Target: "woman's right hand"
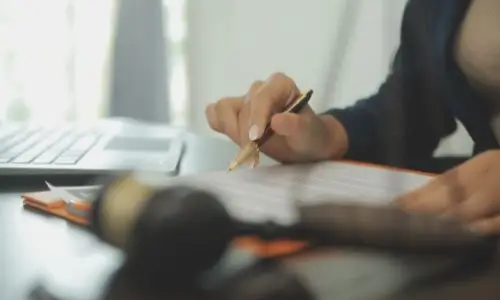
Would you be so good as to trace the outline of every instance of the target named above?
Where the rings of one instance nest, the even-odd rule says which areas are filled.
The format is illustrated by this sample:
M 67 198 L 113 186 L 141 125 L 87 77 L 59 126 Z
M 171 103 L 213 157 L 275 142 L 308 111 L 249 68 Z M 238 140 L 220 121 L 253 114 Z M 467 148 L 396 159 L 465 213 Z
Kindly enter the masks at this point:
M 275 134 L 261 147 L 261 151 L 270 157 L 281 162 L 306 162 L 340 158 L 345 152 L 347 148 L 347 138 L 344 128 L 333 116 L 327 115 L 317 116 L 308 104 L 297 114 L 281 112 L 286 105 L 300 97 L 300 92 L 293 80 L 282 73 L 276 73 L 264 81 L 255 81 L 244 96 L 227 97 L 208 105 L 206 109 L 206 116 L 209 124 L 212 129 L 227 136 L 234 142 L 241 146 L 260 137 L 266 125 L 270 120 L 270 125 Z

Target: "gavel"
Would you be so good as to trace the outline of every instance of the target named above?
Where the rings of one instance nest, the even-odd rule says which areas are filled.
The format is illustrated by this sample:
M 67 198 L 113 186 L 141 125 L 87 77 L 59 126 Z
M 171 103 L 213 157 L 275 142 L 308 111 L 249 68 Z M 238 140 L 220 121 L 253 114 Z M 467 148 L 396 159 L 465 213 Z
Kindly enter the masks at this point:
M 486 253 L 493 253 L 496 246 L 496 238 L 483 237 L 467 230 L 458 221 L 444 220 L 428 215 L 412 214 L 391 206 L 368 206 L 348 202 L 342 203 L 325 200 L 309 205 L 297 206 L 299 220 L 293 225 L 282 225 L 271 220 L 263 223 L 248 223 L 232 217 L 216 193 L 190 185 L 151 185 L 132 172 L 111 178 L 103 187 L 93 204 L 91 220 L 92 231 L 105 242 L 123 250 L 126 256 L 126 263 L 131 272 L 140 279 L 153 282 L 159 279 L 158 284 L 168 284 L 178 287 L 195 282 L 219 262 L 235 237 L 252 235 L 267 240 L 283 238 L 307 242 L 312 247 L 362 247 L 378 251 L 390 251 L 396 253 L 468 258 L 475 257 L 487 257 Z

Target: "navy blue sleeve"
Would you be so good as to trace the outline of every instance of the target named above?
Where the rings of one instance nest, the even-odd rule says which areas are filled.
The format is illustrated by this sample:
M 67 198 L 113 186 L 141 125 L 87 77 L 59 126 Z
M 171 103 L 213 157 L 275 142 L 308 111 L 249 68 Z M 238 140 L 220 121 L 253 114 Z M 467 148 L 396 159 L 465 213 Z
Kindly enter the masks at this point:
M 417 22 L 419 17 L 414 6 L 420 1 L 409 1 L 404 13 L 401 35 L 401 42 L 394 59 L 390 74 L 375 94 L 365 99 L 359 100 L 354 104 L 345 108 L 330 109 L 326 113 L 332 115 L 344 125 L 348 136 L 349 146 L 345 158 L 360 161 L 410 168 L 418 168 L 419 162 L 430 159 L 442 138 L 452 133 L 456 128 L 456 123 L 444 104 L 443 97 L 435 83 L 431 64 L 429 45 L 425 39 L 425 33 Z

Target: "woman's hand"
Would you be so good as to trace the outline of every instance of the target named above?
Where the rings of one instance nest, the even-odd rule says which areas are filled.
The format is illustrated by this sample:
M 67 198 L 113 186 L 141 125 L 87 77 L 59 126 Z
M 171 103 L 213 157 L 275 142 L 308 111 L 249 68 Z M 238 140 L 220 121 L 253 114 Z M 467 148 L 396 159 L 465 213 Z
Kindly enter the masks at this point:
M 300 92 L 293 80 L 284 74 L 276 73 L 264 81 L 255 81 L 250 87 L 246 94 L 238 97 L 227 97 L 209 105 L 206 109 L 206 116 L 209 124 L 212 129 L 227 136 L 238 145 L 243 146 L 251 140 L 258 139 L 262 134 L 269 121 L 271 128 L 276 134 L 262 146 L 261 151 L 267 155 L 281 162 L 295 162 L 314 161 L 340 158 L 345 153 L 347 146 L 347 137 L 342 125 L 331 115 L 319 116 L 307 105 L 299 114 L 285 113 L 280 113 L 286 105 L 300 97 Z
M 473 230 L 481 234 L 490 235 L 500 233 L 500 150 L 490 150 L 477 156 L 449 171 L 437 177 L 423 187 L 401 197 L 397 201 L 403 208 L 409 211 L 426 212 L 435 214 L 445 217 L 455 218 L 465 223 Z

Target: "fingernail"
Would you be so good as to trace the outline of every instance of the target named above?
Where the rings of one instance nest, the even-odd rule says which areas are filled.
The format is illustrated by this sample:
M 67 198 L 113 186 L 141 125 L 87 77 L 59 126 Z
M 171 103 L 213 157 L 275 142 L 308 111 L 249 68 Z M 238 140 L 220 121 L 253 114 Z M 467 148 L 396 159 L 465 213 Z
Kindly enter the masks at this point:
M 259 130 L 258 126 L 254 125 L 252 125 L 249 130 L 249 139 L 253 141 L 259 138 Z

